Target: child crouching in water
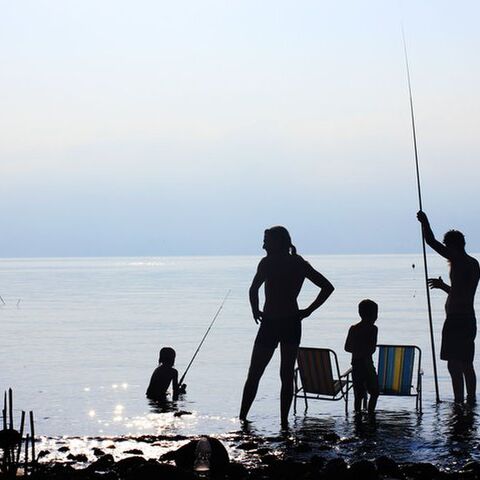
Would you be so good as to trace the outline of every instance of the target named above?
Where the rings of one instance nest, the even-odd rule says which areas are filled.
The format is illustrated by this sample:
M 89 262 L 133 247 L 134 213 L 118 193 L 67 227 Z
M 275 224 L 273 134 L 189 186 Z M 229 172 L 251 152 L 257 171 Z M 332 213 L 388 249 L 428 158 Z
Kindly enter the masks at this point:
M 350 327 L 345 345 L 345 350 L 352 353 L 352 372 L 354 395 L 354 406 L 356 414 L 361 412 L 362 402 L 368 392 L 370 396 L 368 403 L 368 413 L 374 413 L 379 393 L 378 380 L 377 373 L 373 364 L 372 355 L 375 353 L 377 341 L 378 329 L 374 324 L 378 316 L 378 305 L 371 300 L 367 299 L 360 302 L 358 306 L 359 315 L 361 319 L 360 322 Z
M 157 401 L 161 401 L 166 399 L 167 390 L 172 382 L 172 399 L 177 401 L 179 393 L 185 393 L 185 389 L 186 385 L 179 386 L 178 381 L 178 371 L 173 366 L 175 362 L 176 353 L 174 349 L 170 347 L 164 347 L 160 350 L 159 357 L 159 366 L 154 371 L 151 377 L 149 385 L 145 395 L 150 399 Z

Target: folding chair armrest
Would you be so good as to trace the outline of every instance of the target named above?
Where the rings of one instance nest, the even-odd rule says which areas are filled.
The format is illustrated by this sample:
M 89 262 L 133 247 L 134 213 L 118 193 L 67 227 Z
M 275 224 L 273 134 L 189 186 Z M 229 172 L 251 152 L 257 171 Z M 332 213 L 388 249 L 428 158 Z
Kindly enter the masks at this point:
M 346 377 L 351 374 L 352 370 L 352 368 L 350 368 L 342 374 L 341 373 L 340 378 L 342 378 Z

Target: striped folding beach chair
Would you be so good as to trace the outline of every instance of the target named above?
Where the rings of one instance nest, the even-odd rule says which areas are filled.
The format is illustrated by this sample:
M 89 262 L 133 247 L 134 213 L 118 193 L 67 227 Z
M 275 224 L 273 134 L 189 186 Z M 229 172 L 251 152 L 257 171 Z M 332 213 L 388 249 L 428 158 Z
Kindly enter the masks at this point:
M 303 397 L 305 402 L 305 413 L 308 408 L 308 399 L 337 401 L 343 399 L 345 402 L 345 411 L 348 412 L 348 391 L 352 388 L 351 375 L 351 368 L 341 375 L 340 371 L 337 356 L 333 350 L 328 349 L 300 347 L 297 356 L 297 362 L 298 366 L 295 371 L 294 410 L 296 414 L 296 405 L 298 397 Z
M 378 370 L 379 391 L 380 395 L 399 396 L 412 396 L 416 397 L 416 409 L 421 412 L 422 408 L 422 388 L 421 351 L 419 347 L 411 345 L 378 345 Z M 416 372 L 416 386 L 413 385 L 414 377 L 414 372 Z

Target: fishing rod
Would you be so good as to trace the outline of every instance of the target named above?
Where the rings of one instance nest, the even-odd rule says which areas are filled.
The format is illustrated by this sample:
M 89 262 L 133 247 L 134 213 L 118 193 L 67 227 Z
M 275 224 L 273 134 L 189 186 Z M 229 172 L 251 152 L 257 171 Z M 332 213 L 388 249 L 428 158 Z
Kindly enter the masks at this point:
M 422 195 L 418 154 L 416 129 L 410 73 L 407 48 L 404 29 L 402 24 L 402 35 L 405 59 L 408 86 L 411 120 L 413 139 L 414 153 L 418 196 L 419 210 L 423 211 Z M 432 356 L 436 397 L 436 403 L 440 403 L 435 347 L 431 302 L 429 285 L 428 284 L 428 265 L 426 251 L 426 244 L 423 226 L 421 228 L 422 244 L 426 294 L 427 298 L 427 304 L 431 346 Z
M 179 385 L 183 385 L 182 384 L 186 375 L 198 353 L 212 327 L 220 313 L 228 297 L 232 290 L 228 290 L 221 304 L 215 314 L 210 324 L 205 333 L 196 350 L 185 371 L 179 381 Z

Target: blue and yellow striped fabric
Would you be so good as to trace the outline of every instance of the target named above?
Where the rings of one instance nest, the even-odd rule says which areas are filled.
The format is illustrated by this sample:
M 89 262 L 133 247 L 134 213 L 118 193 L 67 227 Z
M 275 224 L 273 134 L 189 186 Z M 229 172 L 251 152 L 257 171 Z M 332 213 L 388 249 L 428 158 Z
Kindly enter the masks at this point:
M 378 377 L 380 392 L 381 394 L 400 395 L 411 395 L 412 376 L 414 363 L 415 347 L 389 346 L 379 346 L 378 369 Z
M 304 391 L 310 393 L 328 395 L 334 396 L 336 392 L 333 378 L 331 361 L 330 356 L 330 351 L 326 349 L 300 347 L 298 353 L 297 360 L 302 384 Z

